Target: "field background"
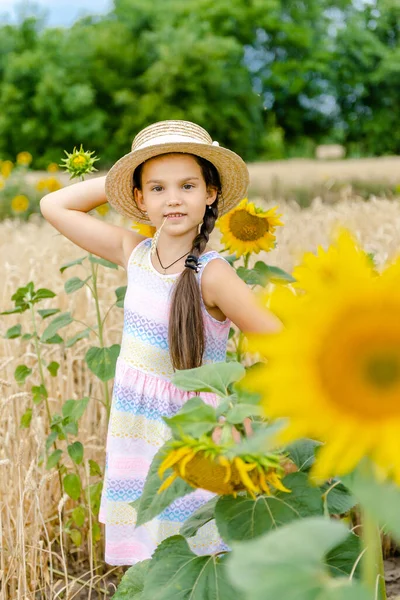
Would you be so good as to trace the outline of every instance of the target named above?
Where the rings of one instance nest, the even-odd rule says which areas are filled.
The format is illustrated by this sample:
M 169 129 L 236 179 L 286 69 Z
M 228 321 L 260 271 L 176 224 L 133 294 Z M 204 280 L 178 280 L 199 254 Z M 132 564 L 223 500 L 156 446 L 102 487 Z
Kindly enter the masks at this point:
M 32 592 L 42 589 L 36 580 L 38 569 L 54 598 L 60 597 L 68 584 L 69 598 L 86 599 L 90 585 L 98 584 L 104 593 L 113 591 L 122 568 L 97 569 L 86 547 L 70 550 L 67 569 L 64 550 L 54 542 L 58 521 L 59 492 L 56 474 L 36 465 L 45 440 L 45 426 L 42 410 L 35 410 L 29 434 L 18 426 L 22 415 L 31 403 L 30 394 L 16 384 L 13 375 L 17 365 L 22 363 L 35 367 L 36 362 L 33 345 L 20 339 L 10 340 L 2 338 L 10 326 L 21 323 L 23 333 L 31 330 L 30 312 L 20 316 L 12 315 L 0 318 L 0 499 L 0 545 L 7 550 L 1 553 L 0 568 L 11 591 L 9 598 L 33 598 Z M 400 196 L 391 199 L 373 196 L 367 201 L 353 192 L 348 180 L 359 179 L 374 181 L 382 177 L 397 186 L 400 158 L 373 159 L 345 162 L 292 161 L 250 164 L 252 189 L 264 189 L 263 197 L 252 197 L 256 204 L 267 208 L 278 204 L 285 226 L 277 231 L 277 248 L 271 252 L 253 256 L 253 261 L 261 258 L 290 272 L 305 251 L 328 245 L 331 229 L 339 223 L 355 232 L 365 249 L 374 253 L 377 264 L 382 265 L 400 252 Z M 54 291 L 58 297 L 41 303 L 40 308 L 59 307 L 62 312 L 70 311 L 77 320 L 93 325 L 96 319 L 93 301 L 85 288 L 70 296 L 64 292 L 64 282 L 74 275 L 83 276 L 82 267 L 75 266 L 62 275 L 59 270 L 60 265 L 84 255 L 84 251 L 62 236 L 38 215 L 33 215 L 27 224 L 8 219 L 0 224 L 1 279 L 0 311 L 12 307 L 11 296 L 17 288 L 33 280 L 36 288 L 45 287 Z M 92 398 L 81 424 L 79 438 L 84 445 L 86 458 L 94 458 L 103 468 L 107 421 L 104 408 L 96 399 L 102 392 L 97 381 L 85 367 L 83 358 L 90 343 L 86 338 L 64 352 L 59 345 L 44 345 L 45 361 L 55 360 L 61 364 L 57 378 L 49 378 L 49 397 L 53 413 L 58 411 L 62 400 L 82 397 L 90 393 Z M 316 196 L 307 208 L 302 208 L 294 201 L 272 199 L 274 185 L 291 189 L 308 184 L 311 188 L 325 178 L 336 180 L 339 175 L 344 186 L 333 203 L 326 205 Z M 102 315 L 115 300 L 114 288 L 126 284 L 125 271 L 99 268 L 100 303 Z M 114 306 L 107 318 L 105 333 L 105 345 L 119 343 L 122 335 L 123 310 Z M 391 599 L 400 591 L 400 574 L 397 557 L 391 556 L 386 562 L 388 589 Z M 131 227 L 131 222 L 111 210 L 105 218 L 123 227 Z M 211 236 L 214 249 L 221 249 L 217 228 Z M 82 329 L 82 325 L 75 323 L 70 326 L 69 336 Z M 48 567 L 49 552 L 52 552 L 53 568 Z M 9 599 L 0 592 L 0 600 Z

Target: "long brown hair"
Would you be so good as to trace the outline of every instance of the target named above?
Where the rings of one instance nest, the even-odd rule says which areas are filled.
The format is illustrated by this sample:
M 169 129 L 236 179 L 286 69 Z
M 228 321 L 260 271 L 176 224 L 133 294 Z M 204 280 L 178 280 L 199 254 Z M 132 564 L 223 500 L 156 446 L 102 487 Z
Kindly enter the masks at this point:
M 205 347 L 205 336 L 203 318 L 201 306 L 201 290 L 194 270 L 185 268 L 175 283 L 171 301 L 168 331 L 170 357 L 174 369 L 188 369 L 201 366 Z M 193 241 L 192 249 L 190 253 L 199 258 L 205 249 L 218 217 L 218 204 L 221 193 L 221 183 L 218 171 L 212 163 L 205 159 L 196 155 L 192 155 L 200 166 L 207 189 L 213 187 L 217 189 L 217 195 L 215 200 L 205 211 L 200 231 Z M 141 178 L 144 162 L 135 169 L 133 176 L 133 185 L 141 190 Z

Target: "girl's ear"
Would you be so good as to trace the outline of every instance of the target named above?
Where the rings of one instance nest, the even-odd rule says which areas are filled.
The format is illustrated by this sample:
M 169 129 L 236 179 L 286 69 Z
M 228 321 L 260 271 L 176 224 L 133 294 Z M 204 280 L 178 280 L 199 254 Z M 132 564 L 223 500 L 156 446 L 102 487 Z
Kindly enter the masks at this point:
M 207 198 L 212 200 L 211 201 L 209 204 L 212 204 L 215 200 L 217 198 L 218 190 L 215 186 L 209 186 L 207 190 Z
M 143 200 L 143 194 L 136 186 L 133 190 L 134 196 L 135 201 L 139 209 L 143 210 L 143 212 L 146 208 L 146 207 Z

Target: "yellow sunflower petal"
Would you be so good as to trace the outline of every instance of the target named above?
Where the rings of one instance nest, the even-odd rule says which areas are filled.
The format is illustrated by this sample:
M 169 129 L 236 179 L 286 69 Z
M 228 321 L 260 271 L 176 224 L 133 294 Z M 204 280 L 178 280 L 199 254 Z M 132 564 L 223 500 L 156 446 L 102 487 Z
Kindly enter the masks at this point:
M 156 493 L 159 494 L 161 493 L 169 487 L 178 476 L 178 474 L 174 472 L 174 473 L 169 476 L 162 484 Z
M 244 484 L 250 493 L 253 492 L 260 492 L 259 488 L 254 484 L 248 475 L 246 465 L 243 460 L 239 457 L 234 457 L 234 463 Z
M 231 477 L 231 464 L 230 462 L 227 458 L 223 456 L 219 456 L 219 460 L 220 464 L 226 468 L 226 474 L 223 481 L 224 484 L 228 483 Z
M 169 453 L 161 464 L 158 470 L 158 475 L 162 478 L 166 470 L 171 467 L 182 458 L 191 451 L 191 448 L 184 446 L 176 450 L 173 450 Z

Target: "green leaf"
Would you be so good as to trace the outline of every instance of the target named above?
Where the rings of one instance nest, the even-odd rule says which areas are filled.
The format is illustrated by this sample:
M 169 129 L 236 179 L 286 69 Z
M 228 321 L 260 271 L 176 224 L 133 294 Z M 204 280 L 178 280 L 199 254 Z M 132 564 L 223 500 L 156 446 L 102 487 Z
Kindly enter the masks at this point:
M 29 309 L 29 304 L 25 304 L 16 308 L 0 312 L 0 315 L 17 314 L 22 313 Z
M 75 474 L 68 474 L 63 478 L 63 483 L 65 491 L 72 500 L 78 500 L 81 493 L 81 481 L 79 476 Z
M 78 441 L 77 441 L 72 444 L 68 445 L 67 449 L 68 453 L 71 458 L 76 464 L 80 464 L 81 463 L 83 459 L 84 449 L 82 443 Z
M 58 450 L 53 451 L 51 455 L 48 457 L 46 465 L 46 469 L 48 470 L 56 466 L 60 460 L 62 456 L 63 453 L 61 449 L 56 449 Z
M 89 401 L 89 397 L 85 397 L 79 400 L 70 399 L 65 402 L 62 407 L 62 413 L 64 417 L 70 417 L 73 421 L 77 422 L 83 415 L 85 411 Z
M 163 417 L 164 422 L 171 428 L 173 434 L 178 436 L 182 433 L 190 435 L 194 437 L 198 437 L 212 430 L 218 423 L 215 409 L 211 405 L 207 405 L 200 397 L 195 396 L 186 402 L 178 413 L 172 417 Z
M 22 335 L 21 339 L 25 341 L 30 340 L 33 336 L 34 338 L 34 335 L 29 333 L 27 333 Z
M 85 280 L 83 280 L 78 277 L 73 277 L 68 280 L 64 283 L 64 289 L 67 294 L 70 294 L 82 288 L 91 277 L 92 276 L 88 276 Z
M 162 483 L 157 471 L 161 463 L 165 457 L 166 447 L 169 447 L 167 442 L 156 454 L 150 466 L 137 510 L 137 526 L 142 525 L 152 519 L 159 514 L 175 500 L 188 494 L 194 491 L 192 487 L 182 479 L 178 478 L 165 490 L 159 494 L 157 492 Z M 173 471 L 169 468 L 164 475 L 165 478 Z
M 64 341 L 62 337 L 58 334 L 56 334 L 50 338 L 45 340 L 46 341 L 42 340 L 41 339 L 42 343 L 50 344 L 54 344 L 61 343 Z
M 156 600 L 241 600 L 241 597 L 233 587 L 228 578 L 226 571 L 226 561 L 224 556 L 212 555 L 198 556 L 192 552 L 186 540 L 181 536 L 177 535 L 168 538 L 159 545 L 154 552 L 144 584 L 144 598 Z
M 16 381 L 19 385 L 22 385 L 25 381 L 28 376 L 32 373 L 32 369 L 27 367 L 26 365 L 20 365 L 15 369 L 14 376 L 14 377 Z
M 226 413 L 226 419 L 228 423 L 233 424 L 238 424 L 243 422 L 246 417 L 257 416 L 263 416 L 262 407 L 257 405 L 249 404 L 237 404 Z
M 96 475 L 101 477 L 102 476 L 102 472 L 98 463 L 91 459 L 89 459 L 89 462 L 90 476 L 96 476 Z
M 52 377 L 56 377 L 60 366 L 59 362 L 53 361 L 47 366 L 47 368 L 50 373 Z
M 10 328 L 6 331 L 5 339 L 14 339 L 21 336 L 21 330 L 22 328 L 21 323 Z
M 219 362 L 211 364 L 207 364 L 197 368 L 178 371 L 172 376 L 172 383 L 181 389 L 188 391 L 210 392 L 215 393 L 221 396 L 225 396 L 229 395 L 228 388 L 230 384 L 242 378 L 245 374 L 245 368 L 239 362 Z
M 329 490 L 327 494 L 327 503 L 329 514 L 335 514 L 340 515 L 346 513 L 357 504 L 357 500 L 339 480 L 335 479 L 331 483 L 325 482 L 320 488 L 323 493 L 325 493 Z
M 66 345 L 65 343 L 66 348 L 72 347 L 76 342 L 84 338 L 89 338 L 91 329 L 89 328 L 86 329 L 79 332 L 69 339 L 67 340 Z
M 240 541 L 257 537 L 268 531 L 300 518 L 319 515 L 323 515 L 323 507 L 320 489 L 310 486 L 307 475 L 299 471 L 286 476 L 282 481 L 287 488 L 292 489 L 290 493 L 278 491 L 272 496 L 258 496 L 256 500 L 243 496 L 234 497 L 228 496 L 221 497 L 216 505 L 215 514 L 216 523 L 221 536 L 229 544 L 233 541 Z
M 289 453 L 290 458 L 301 471 L 309 471 L 315 460 L 315 449 L 322 445 L 321 442 L 307 438 L 303 438 L 296 441 L 285 447 L 285 451 Z
M 77 527 L 82 527 L 85 521 L 86 512 L 84 507 L 80 505 L 75 508 L 72 512 L 72 518 L 74 522 Z
M 101 481 L 91 484 L 86 488 L 85 492 L 88 504 L 90 505 L 93 515 L 97 516 L 100 510 L 101 496 L 103 486 L 103 482 Z
M 96 264 L 99 264 L 106 267 L 113 269 L 118 269 L 118 265 L 105 259 L 91 255 L 89 255 L 89 261 Z
M 128 286 L 122 286 L 115 289 L 115 293 L 117 298 L 116 305 L 117 306 L 122 308 L 124 305 L 124 301 L 126 293 L 127 287 Z
M 101 381 L 105 382 L 113 378 L 115 375 L 116 362 L 118 358 L 120 350 L 120 345 L 115 344 L 110 347 L 105 348 L 93 347 L 88 350 L 85 356 L 86 362 L 89 368 Z
M 113 600 L 145 600 L 143 593 L 144 583 L 147 576 L 148 570 L 150 563 L 150 559 L 148 559 L 137 563 L 128 569 L 123 576 L 117 590 L 113 596 Z
M 47 436 L 45 447 L 47 452 L 56 440 L 58 436 L 58 432 L 57 431 L 53 431 Z
M 57 295 L 56 294 L 50 290 L 45 288 L 39 288 L 34 295 L 34 299 L 33 302 L 35 303 L 41 300 L 49 298 L 53 298 Z
M 58 313 L 60 312 L 60 309 L 56 308 L 51 308 L 49 309 L 40 309 L 37 311 L 42 318 L 43 319 L 48 318 L 48 317 Z
M 33 400 L 34 404 L 38 405 L 44 400 L 48 397 L 48 393 L 44 385 L 40 384 L 39 386 L 32 386 L 31 392 L 33 393 Z
M 357 560 L 362 550 L 362 546 L 360 537 L 350 532 L 346 539 L 330 551 L 326 556 L 326 563 L 332 575 L 336 577 L 350 575 Z M 361 561 L 359 561 L 354 572 L 355 576 L 358 577 L 361 571 Z
M 96 521 L 92 521 L 92 541 L 94 544 L 100 541 L 102 536 L 101 533 L 101 529 L 99 523 Z M 98 514 L 98 513 L 99 512 L 95 513 Z
M 235 329 L 231 327 L 230 327 L 228 336 L 228 340 L 230 340 L 235 334 Z
M 22 416 L 21 419 L 20 424 L 20 428 L 29 428 L 32 418 L 32 408 L 28 408 Z
M 44 331 L 41 337 L 41 342 L 48 342 L 56 333 L 60 329 L 68 325 L 73 322 L 73 318 L 69 312 L 65 312 L 67 313 L 62 313 L 55 318 L 48 326 Z
M 292 283 L 296 280 L 291 275 L 278 267 L 270 266 L 261 261 L 257 261 L 253 269 L 247 269 L 244 267 L 238 267 L 237 272 L 238 276 L 249 285 L 259 285 L 263 287 L 269 282 L 276 283 Z
M 185 521 L 180 530 L 180 534 L 186 537 L 190 537 L 194 536 L 201 527 L 213 519 L 214 519 L 215 508 L 216 504 L 219 499 L 219 496 L 215 496 L 207 502 L 201 506 Z
M 81 265 L 83 262 L 87 257 L 88 256 L 83 256 L 85 257 L 79 258 L 77 259 L 64 264 L 60 267 L 60 271 L 61 273 L 72 266 L 77 265 Z
M 288 600 L 312 600 L 325 598 L 322 591 L 329 589 L 330 583 L 326 568 L 323 563 L 324 555 L 337 546 L 347 537 L 348 531 L 345 525 L 338 521 L 331 521 L 323 517 L 308 517 L 290 523 L 250 541 L 234 543 L 231 556 L 228 560 L 228 572 L 233 582 L 245 595 L 245 599 L 258 600 L 281 598 Z
M 73 542 L 76 546 L 80 546 L 82 542 L 82 535 L 80 531 L 76 529 L 71 529 L 69 532 L 70 537 Z

